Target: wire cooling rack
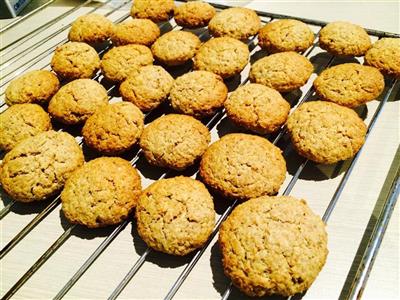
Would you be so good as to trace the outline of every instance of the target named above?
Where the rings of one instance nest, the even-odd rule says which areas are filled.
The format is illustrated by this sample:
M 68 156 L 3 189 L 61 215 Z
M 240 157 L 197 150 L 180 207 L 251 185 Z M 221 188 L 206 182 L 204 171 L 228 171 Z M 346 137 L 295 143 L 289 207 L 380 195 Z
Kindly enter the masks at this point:
M 211 237 L 202 248 L 183 258 L 171 257 L 151 250 L 139 239 L 133 223 L 132 230 L 127 229 L 132 222 L 132 217 L 115 227 L 92 230 L 67 223 L 60 212 L 60 196 L 45 202 L 28 205 L 15 202 L 2 193 L 3 207 L 0 212 L 2 236 L 0 258 L 2 262 L 2 280 L 1 291 L 2 299 L 17 298 L 107 298 L 157 298 L 172 299 L 203 298 L 240 299 L 244 298 L 222 274 L 216 242 L 219 226 L 238 203 L 216 197 L 217 221 Z M 117 6 L 110 7 L 111 0 L 93 6 L 94 0 L 87 0 L 50 20 L 29 32 L 1 46 L 0 111 L 6 110 L 8 106 L 4 102 L 4 89 L 11 80 L 30 69 L 48 69 L 52 53 L 57 46 L 67 42 L 67 33 L 73 20 L 79 15 L 95 12 L 101 13 L 118 23 L 128 18 L 131 1 L 120 1 Z M 349 182 L 363 150 L 352 159 L 329 167 L 316 165 L 294 153 L 283 128 L 277 134 L 266 136 L 270 141 L 281 148 L 288 163 L 289 173 L 280 193 L 288 196 L 298 186 L 296 196 L 306 182 L 314 182 L 313 189 L 323 203 L 312 203 L 327 224 L 338 203 L 346 200 L 341 197 Z M 351 259 L 355 273 L 350 271 L 345 279 L 340 296 L 344 298 L 357 298 L 363 291 L 399 193 L 398 159 L 394 158 L 394 174 L 386 182 L 389 186 L 384 196 L 382 207 L 372 232 L 367 238 L 368 246 L 363 251 L 361 259 Z M 337 58 L 321 51 L 318 47 L 318 34 L 325 22 L 257 11 L 264 24 L 276 19 L 289 18 L 297 19 L 310 25 L 315 34 L 314 45 L 303 54 L 313 62 L 316 72 L 304 88 L 284 96 L 291 104 L 293 110 L 304 101 L 316 99 L 311 83 L 317 74 L 330 66 L 349 61 Z M 397 80 L 386 78 L 386 88 L 379 100 L 358 109 L 358 113 L 363 117 L 368 125 L 367 139 L 388 101 L 392 101 L 398 88 Z M 135 148 L 128 154 L 124 155 L 141 173 L 145 186 L 158 179 L 174 176 L 180 173 L 158 169 L 148 165 L 144 160 L 140 148 Z M 241 131 L 227 121 L 224 111 L 220 111 L 203 122 L 210 129 L 214 140 L 226 133 Z M 26 16 L 2 28 L 0 32 L 4 37 L 26 20 L 48 8 L 53 0 Z M 249 64 L 240 75 L 226 81 L 230 91 L 248 82 Z M 111 102 L 120 100 L 116 86 L 105 82 L 100 72 L 94 78 L 105 85 Z M 266 54 L 257 46 L 257 37 L 247 41 L 251 54 L 251 63 Z M 171 110 L 165 105 L 145 115 L 145 123 L 149 122 Z M 397 34 L 367 29 L 368 34 L 375 40 L 384 37 L 400 37 Z M 82 142 L 79 128 L 65 128 L 56 124 L 58 130 L 64 130 L 73 134 L 81 146 Z M 173 30 L 184 30 L 171 21 L 159 24 L 162 32 Z M 191 65 L 187 64 L 179 68 L 167 69 L 175 77 L 191 70 Z M 206 29 L 191 30 L 204 41 L 210 38 Z M 195 177 L 198 170 L 195 166 L 182 174 Z M 99 55 L 104 54 L 112 45 L 106 44 L 98 50 Z M 317 171 L 324 176 L 320 179 L 306 177 Z M 96 156 L 83 146 L 86 158 L 90 159 Z M 228 8 L 222 5 L 212 4 L 219 10 Z M 356 229 L 362 235 L 365 225 Z M 356 240 L 352 243 L 357 247 L 361 240 Z M 212 276 L 208 275 L 211 261 Z M 322 273 L 330 267 L 328 262 Z M 313 293 L 322 297 L 323 293 Z

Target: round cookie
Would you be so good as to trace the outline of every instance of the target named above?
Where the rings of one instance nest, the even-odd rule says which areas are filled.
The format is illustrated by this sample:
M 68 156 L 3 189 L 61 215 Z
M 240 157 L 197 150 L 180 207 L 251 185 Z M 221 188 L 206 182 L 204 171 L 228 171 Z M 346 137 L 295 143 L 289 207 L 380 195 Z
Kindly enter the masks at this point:
M 264 195 L 272 195 L 277 193 L 285 178 L 286 174 L 286 164 L 279 148 L 275 146 L 266 139 L 258 136 L 246 134 L 227 134 L 218 141 L 214 143 L 207 149 L 202 158 L 200 165 L 200 174 L 205 183 L 226 197 L 235 199 L 244 200 Z
M 175 114 L 169 114 L 161 117 L 150 123 L 143 131 L 140 141 L 140 145 L 148 162 L 153 165 L 161 167 L 165 167 L 177 170 L 182 170 L 194 164 L 203 154 L 206 150 L 211 139 L 209 130 L 199 121 L 190 116 Z
M 365 56 L 365 64 L 378 68 L 381 72 L 385 74 L 392 75 L 397 78 L 400 78 L 400 38 L 382 38 L 374 43 L 371 49 L 368 50 Z
M 72 136 L 65 132 L 47 131 L 26 139 L 17 144 L 12 150 L 5 155 L 0 172 L 0 181 L 4 191 L 17 201 L 24 202 L 29 202 L 45 200 L 59 192 L 67 179 L 74 170 L 83 165 L 84 161 L 82 150 Z
M 49 103 L 48 111 L 52 117 L 65 124 L 77 124 L 85 122 L 96 110 L 107 105 L 108 103 L 108 97 L 107 92 L 103 86 L 96 81 L 91 79 L 77 79 L 63 86 L 53 97 Z
M 93 44 L 105 42 L 111 35 L 113 30 L 113 23 L 103 15 L 93 13 L 85 15 L 79 17 L 73 22 L 67 38 L 71 41 L 78 42 L 93 43 Z
M 23 104 L 17 104 L 10 107 L 0 115 L 0 150 L 4 151 L 8 151 L 15 147 L 19 142 L 25 139 L 36 135 L 42 132 L 50 130 L 52 127 L 49 115 L 44 111 L 42 107 L 36 104 L 27 103 Z
M 236 207 L 221 227 L 219 233 L 219 243 L 222 254 L 224 273 L 232 280 L 233 284 L 249 296 L 281 296 L 286 297 L 305 292 L 311 285 L 325 264 L 328 253 L 327 244 L 327 234 L 325 226 L 320 217 L 313 213 L 304 200 L 298 200 L 289 196 L 270 197 L 265 196 L 250 200 Z
M 210 71 L 224 78 L 227 78 L 239 74 L 247 64 L 249 59 L 249 50 L 246 44 L 233 38 L 227 37 L 220 37 L 211 39 L 202 45 L 194 58 L 194 68 L 198 70 Z
M 317 163 L 330 164 L 353 157 L 360 149 L 364 143 L 367 127 L 360 117 L 352 109 L 344 107 L 334 103 L 322 101 L 312 101 L 300 105 L 289 117 L 287 123 L 287 129 L 294 147 L 299 154 Z
M 160 66 L 149 65 L 142 67 L 134 74 L 129 76 L 120 86 L 120 93 L 123 99 L 123 100 L 131 102 L 141 109 L 143 111 L 149 111 L 157 107 L 167 99 L 173 84 L 174 80 L 172 76 Z
M 131 8 L 131 16 L 137 18 L 149 19 L 155 22 L 159 22 L 166 21 L 172 16 L 174 8 L 174 0 L 135 0 Z
M 236 124 L 260 134 L 265 134 L 274 132 L 280 128 L 286 121 L 290 111 L 290 104 L 275 90 L 260 84 L 251 83 L 240 87 L 232 93 L 224 104 L 228 117 Z
M 326 69 L 318 76 L 314 82 L 315 90 L 322 100 L 330 101 L 347 107 L 354 108 L 377 98 L 383 91 L 385 84 L 383 75 L 374 67 L 365 66 L 354 63 L 345 63 Z
M 256 35 L 259 30 L 261 26 L 261 21 L 257 14 L 252 10 L 247 8 L 241 7 L 234 7 L 232 8 L 224 9 L 211 19 L 209 23 L 208 28 L 211 34 L 216 37 L 226 36 L 241 40 L 246 40 L 251 36 Z
M 144 127 L 144 117 L 142 112 L 134 105 L 128 102 L 120 102 L 108 105 L 97 110 L 86 122 L 82 130 L 82 134 L 86 144 L 93 149 L 101 153 L 108 155 L 119 154 L 131 148 L 139 139 Z
M 209 4 L 205 2 L 201 1 L 191 1 L 182 4 L 174 9 L 174 18 L 177 24 L 180 26 L 188 28 L 195 28 L 207 26 L 210 20 L 215 16 L 216 12 L 215 8 Z
M 94 76 L 100 66 L 100 60 L 99 56 L 94 48 L 85 43 L 77 42 L 69 42 L 56 48 L 56 49 L 51 61 L 51 66 L 54 72 L 61 77 L 65 79 L 71 80 L 81 78 L 90 78 Z
M 135 206 L 141 192 L 141 180 L 139 175 L 135 168 L 131 166 L 129 162 L 123 159 L 115 157 L 102 157 L 93 160 L 87 163 L 77 170 L 69 177 L 61 194 L 62 210 L 65 216 L 70 223 L 84 225 L 90 228 L 94 228 L 117 224 L 126 219 Z
M 251 66 L 250 75 L 249 75 L 251 82 L 262 84 L 275 89 L 280 92 L 289 92 L 297 89 L 303 86 L 308 80 L 313 72 L 314 68 L 311 62 L 305 57 L 295 52 L 282 52 L 280 53 L 276 53 L 258 60 Z
M 201 42 L 199 38 L 191 32 L 178 30 L 180 31 L 171 31 L 166 33 L 159 38 L 154 43 L 151 48 L 153 54 L 156 59 L 162 63 L 168 66 L 175 66 L 183 64 L 194 57 L 197 51 L 201 47 Z
M 30 103 L 35 103 L 44 104 L 48 102 L 51 98 L 58 90 L 60 86 L 60 83 L 56 75 L 49 71 L 45 70 L 34 70 L 26 73 L 18 77 L 10 82 L 5 91 L 5 100 L 6 104 L 10 106 L 15 104 Z
M 153 57 L 151 51 L 148 47 L 142 45 L 138 45 L 127 45 L 115 47 L 108 51 L 103 57 L 101 61 L 101 67 L 103 75 L 109 80 L 115 82 L 120 82 L 125 80 L 129 75 L 138 70 L 141 66 L 150 65 L 153 63 Z
M 137 229 L 140 236 L 148 246 L 158 251 L 174 255 L 183 256 L 201 247 L 205 244 L 212 232 L 215 221 L 215 214 L 213 200 L 207 189 L 201 182 L 187 177 L 180 176 L 178 177 L 159 180 L 151 185 L 143 192 L 138 201 L 136 208 Z
M 281 19 L 267 24 L 259 30 L 258 40 L 260 47 L 266 50 L 270 53 L 285 52 L 289 51 L 302 52 L 309 48 L 313 43 L 314 39 L 314 35 L 310 28 L 304 23 L 300 21 L 291 19 Z
M 139 44 L 149 46 L 155 42 L 160 35 L 160 29 L 155 23 L 150 20 L 146 19 L 131 19 L 122 23 L 115 25 L 111 38 L 113 44 L 117 46 L 131 44 Z
M 191 115 L 198 118 L 213 115 L 217 109 L 222 107 L 227 97 L 228 90 L 221 77 L 213 73 L 206 71 L 192 71 L 194 72 L 187 73 L 177 78 L 171 90 L 170 97 L 171 104 L 174 110 L 186 114 Z
M 365 30 L 361 27 L 357 25 L 347 22 L 338 21 L 327 24 L 320 32 L 319 39 L 319 44 L 321 48 L 332 54 L 340 56 L 360 56 L 364 55 L 371 46 L 371 41 L 369 36 Z

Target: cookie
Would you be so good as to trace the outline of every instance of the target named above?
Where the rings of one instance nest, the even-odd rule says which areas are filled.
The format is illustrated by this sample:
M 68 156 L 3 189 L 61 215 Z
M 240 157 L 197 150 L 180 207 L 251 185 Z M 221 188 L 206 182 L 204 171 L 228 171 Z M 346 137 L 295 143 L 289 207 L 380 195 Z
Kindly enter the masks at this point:
M 256 12 L 250 9 L 242 7 L 234 7 L 232 8 L 224 9 L 211 19 L 209 23 L 208 28 L 211 34 L 216 37 L 226 36 L 241 40 L 246 40 L 251 36 L 256 35 L 259 30 L 261 26 L 261 21 Z
M 250 200 L 236 207 L 221 227 L 219 233 L 219 243 L 222 254 L 224 272 L 241 291 L 250 296 L 281 296 L 286 297 L 305 292 L 311 285 L 325 264 L 328 253 L 327 244 L 327 234 L 325 226 L 320 217 L 313 213 L 304 200 L 299 200 L 289 196 L 270 197 L 266 196 Z
M 180 176 L 178 177 L 159 180 L 151 185 L 143 192 L 138 201 L 136 209 L 136 216 L 138 233 L 148 246 L 158 251 L 174 255 L 183 256 L 201 247 L 205 244 L 212 232 L 215 221 L 215 212 L 212 198 L 205 186 L 199 181 L 186 177 Z
M 385 85 L 384 78 L 377 68 L 364 66 L 354 63 L 347 63 L 345 64 L 340 64 L 325 70 L 318 76 L 314 82 L 314 87 L 319 97 L 323 100 L 330 101 L 347 107 L 354 108 L 377 98 L 382 92 Z
M 149 111 L 157 107 L 167 99 L 173 84 L 174 80 L 172 76 L 160 66 L 149 65 L 142 67 L 136 72 L 128 77 L 120 86 L 120 93 L 123 99 L 123 100 L 131 102 L 141 109 L 143 111 Z
M 227 97 L 228 90 L 221 77 L 208 71 L 192 71 L 194 72 L 187 73 L 177 78 L 174 83 L 170 94 L 170 99 L 173 109 L 178 112 L 194 116 L 199 118 L 202 117 L 209 116 L 215 113 L 217 109 L 222 107 Z
M 175 66 L 183 64 L 192 59 L 201 45 L 201 42 L 199 38 L 191 32 L 178 30 L 180 31 L 171 31 L 166 33 L 156 40 L 156 42 L 152 45 L 151 49 L 153 54 L 155 58 L 163 64 L 170 66 Z
M 200 175 L 206 184 L 226 197 L 235 199 L 244 200 L 264 195 L 272 195 L 277 193 L 285 178 L 286 174 L 286 164 L 279 148 L 275 146 L 266 139 L 258 136 L 246 134 L 227 134 L 208 148 L 201 159 L 200 168 Z
M 369 49 L 365 56 L 365 64 L 375 67 L 385 74 L 392 75 L 397 78 L 400 78 L 400 38 L 382 38 L 374 43 L 371 49 Z
M 169 168 L 177 170 L 183 170 L 192 165 L 201 157 L 207 148 L 211 138 L 209 130 L 199 121 L 192 117 L 178 114 L 169 114 L 161 117 L 150 123 L 143 131 L 140 141 L 140 146 L 144 153 L 145 157 L 149 163 L 156 166 Z
M 235 124 L 260 134 L 265 134 L 277 131 L 286 121 L 291 107 L 289 103 L 275 90 L 260 84 L 251 83 L 240 87 L 231 93 L 224 105 L 226 110 L 227 115 Z
M 201 1 L 190 1 L 179 6 L 174 9 L 174 18 L 177 24 L 180 26 L 188 28 L 197 28 L 207 26 L 210 20 L 215 16 L 216 12 L 215 8 L 209 4 L 205 2 Z
M 246 44 L 233 38 L 227 37 L 220 37 L 211 39 L 202 45 L 194 58 L 194 68 L 198 70 L 210 71 L 224 78 L 227 78 L 239 74 L 247 64 L 249 59 L 249 50 Z
M 93 160 L 87 163 L 77 170 L 69 177 L 61 194 L 62 210 L 67 220 L 72 223 L 84 225 L 90 228 L 104 227 L 110 225 L 121 223 L 135 207 L 141 191 L 141 180 L 139 175 L 135 168 L 131 166 L 129 162 L 123 159 L 115 157 L 102 157 Z
M 131 44 L 139 44 L 143 45 L 148 46 L 152 45 L 160 35 L 160 29 L 155 23 L 150 20 L 146 19 L 131 19 L 122 23 L 115 25 L 111 38 L 113 44 L 117 46 Z
M 120 102 L 108 105 L 97 110 L 86 122 L 82 130 L 82 134 L 86 144 L 93 149 L 101 153 L 108 155 L 113 155 L 122 153 L 131 148 L 139 139 L 144 127 L 144 117 L 142 112 L 134 104 L 127 102 Z
M 0 150 L 4 151 L 8 151 L 15 147 L 20 142 L 25 139 L 36 135 L 42 132 L 50 130 L 52 127 L 49 115 L 44 111 L 42 107 L 36 104 L 27 103 L 23 104 L 17 104 L 10 107 L 0 115 Z
M 280 92 L 289 92 L 297 89 L 306 84 L 314 70 L 312 63 L 305 57 L 295 52 L 282 52 L 280 53 L 276 53 L 258 60 L 251 66 L 250 75 L 249 75 L 251 82 L 262 84 L 275 89 Z
M 15 104 L 30 103 L 46 104 L 51 98 L 58 90 L 60 86 L 60 83 L 56 75 L 49 71 L 45 70 L 34 70 L 26 73 L 18 77 L 10 82 L 5 91 L 5 100 L 6 104 L 10 106 Z
M 330 23 L 323 28 L 320 32 L 319 39 L 319 44 L 321 48 L 334 55 L 341 56 L 360 56 L 364 55 L 371 46 L 371 41 L 369 36 L 365 30 L 361 27 L 357 25 L 347 22 L 338 21 Z
M 322 101 L 314 101 L 304 103 L 297 108 L 294 113 L 289 116 L 287 123 L 287 129 L 293 145 L 296 151 L 301 155 L 317 163 L 330 164 L 353 157 L 360 149 L 364 143 L 367 128 L 364 122 L 352 109 L 344 107 L 334 103 Z
M 151 51 L 148 47 L 142 45 L 138 45 L 127 45 L 115 47 L 108 51 L 103 57 L 101 61 L 101 69 L 103 74 L 105 78 L 113 82 L 121 82 L 125 80 L 129 75 L 136 71 L 142 66 L 149 65 L 153 64 L 153 57 Z
M 52 117 L 65 124 L 69 124 L 71 125 L 85 122 L 98 108 L 106 106 L 108 103 L 108 97 L 107 92 L 103 86 L 94 80 L 88 79 L 77 79 L 63 86 L 53 97 L 49 103 L 48 110 Z
M 68 40 L 76 42 L 83 42 L 91 44 L 101 43 L 106 41 L 111 35 L 113 30 L 113 23 L 103 15 L 93 13 L 85 15 L 79 17 L 73 22 L 70 30 L 68 36 Z
M 81 149 L 73 137 L 66 132 L 47 131 L 26 139 L 17 144 L 12 150 L 5 155 L 0 172 L 0 182 L 5 192 L 17 201 L 26 202 L 40 201 L 45 200 L 58 193 L 62 188 L 65 182 L 74 170 L 83 165 L 84 159 L 83 154 Z
M 137 18 L 149 19 L 155 22 L 159 22 L 166 21 L 172 16 L 174 8 L 174 0 L 135 0 L 131 8 L 131 16 Z
M 309 48 L 313 43 L 314 39 L 314 35 L 311 29 L 304 23 L 300 21 L 292 19 L 283 19 L 268 23 L 259 30 L 258 40 L 260 47 L 266 50 L 270 53 L 285 52 L 289 51 L 302 52 Z

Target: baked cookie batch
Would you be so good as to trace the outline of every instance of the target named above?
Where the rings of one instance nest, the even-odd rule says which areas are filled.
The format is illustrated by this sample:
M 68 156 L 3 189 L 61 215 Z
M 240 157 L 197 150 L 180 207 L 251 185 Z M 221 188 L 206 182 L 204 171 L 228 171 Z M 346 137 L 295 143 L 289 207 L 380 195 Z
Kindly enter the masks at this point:
M 327 256 L 327 234 L 321 218 L 313 213 L 304 200 L 277 195 L 286 177 L 286 162 L 281 150 L 261 135 L 272 134 L 281 129 L 286 131 L 293 147 L 299 154 L 316 163 L 331 164 L 353 157 L 364 144 L 367 130 L 366 125 L 353 109 L 379 97 L 385 86 L 383 74 L 400 78 L 400 39 L 384 38 L 372 44 L 367 32 L 357 25 L 346 22 L 331 22 L 319 32 L 319 46 L 331 54 L 339 56 L 365 56 L 365 65 L 350 63 L 333 66 L 320 73 L 313 83 L 319 101 L 306 101 L 293 110 L 282 94 L 297 90 L 307 83 L 314 72 L 313 64 L 302 53 L 313 45 L 316 36 L 307 25 L 297 20 L 283 19 L 264 24 L 252 9 L 236 7 L 217 12 L 210 4 L 200 1 L 192 1 L 176 6 L 173 0 L 135 0 L 131 9 L 132 18 L 120 24 L 114 24 L 103 15 L 89 14 L 75 20 L 68 35 L 69 42 L 57 47 L 51 61 L 52 72 L 44 70 L 30 71 L 11 81 L 5 92 L 5 101 L 9 108 L 0 115 L 0 150 L 6 152 L 0 170 L 0 183 L 5 192 L 18 202 L 30 202 L 46 200 L 61 192 L 62 211 L 70 222 L 93 228 L 121 223 L 134 210 L 139 235 L 150 248 L 173 255 L 185 255 L 204 245 L 215 227 L 214 192 L 225 198 L 241 201 L 220 228 L 219 241 L 225 273 L 239 289 L 250 296 L 280 295 L 285 297 L 304 292 L 310 287 L 325 263 Z M 116 156 L 129 151 L 138 144 L 144 157 L 152 166 L 181 171 L 199 163 L 199 180 L 181 176 L 157 180 L 143 191 L 140 174 L 129 162 Z M 253 133 L 229 133 L 210 145 L 211 135 L 203 119 L 223 110 L 233 124 Z M 258 35 L 258 44 L 268 55 L 250 64 L 249 81 L 229 93 L 226 80 L 240 74 L 249 62 L 249 39 Z M 102 156 L 85 163 L 82 149 L 71 135 L 62 131 L 52 131 L 51 118 L 65 125 L 81 126 L 84 144 Z M 107 90 L 93 78 L 100 71 L 107 81 L 117 84 L 123 101 L 110 104 Z M 174 113 L 163 115 L 145 125 L 145 114 L 168 102 Z M 162 34 L 157 23 L 168 21 L 172 16 L 181 29 Z M 206 26 L 212 38 L 205 42 L 188 30 Z M 94 47 L 112 41 L 112 46 L 101 58 Z M 192 64 L 191 70 L 178 76 L 172 72 L 177 66 Z

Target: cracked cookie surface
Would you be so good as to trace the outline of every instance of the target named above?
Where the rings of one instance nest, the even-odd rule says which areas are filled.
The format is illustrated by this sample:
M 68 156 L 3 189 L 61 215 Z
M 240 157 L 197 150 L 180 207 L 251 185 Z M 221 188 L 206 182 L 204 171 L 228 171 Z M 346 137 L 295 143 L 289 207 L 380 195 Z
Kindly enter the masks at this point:
M 215 221 L 215 214 L 213 200 L 207 189 L 201 182 L 188 177 L 179 176 L 174 178 L 162 179 L 154 183 L 144 190 L 138 201 L 136 208 L 136 212 L 137 226 L 139 234 L 149 247 L 168 254 L 183 256 L 203 246 L 212 232 Z
M 160 35 L 160 30 L 158 26 L 152 21 L 148 19 L 131 19 L 121 23 L 115 25 L 111 38 L 113 44 L 117 46 L 121 45 L 132 44 L 139 44 L 149 46 L 155 42 Z
M 209 4 L 205 2 L 201 1 L 191 1 L 182 4 L 174 9 L 174 18 L 176 22 L 179 26 L 190 28 L 195 28 L 207 26 L 210 20 L 215 16 L 216 12 L 215 8 Z
M 175 5 L 173 0 L 135 0 L 131 8 L 131 16 L 138 18 L 149 19 L 157 23 L 158 22 L 166 21 L 172 16 Z
M 311 285 L 324 265 L 328 254 L 327 243 L 327 235 L 325 226 L 320 217 L 313 213 L 304 200 L 298 200 L 289 196 L 283 196 L 271 197 L 265 196 L 252 199 L 236 207 L 221 227 L 219 233 L 219 241 L 222 257 L 224 272 L 240 290 L 250 296 L 278 295 L 287 297 L 307 290 Z
M 103 15 L 94 13 L 78 17 L 72 24 L 71 28 L 68 35 L 68 40 L 78 42 L 83 42 L 91 44 L 100 43 L 105 42 L 111 35 L 114 26 L 112 22 Z
M 400 78 L 400 38 L 382 38 L 374 43 L 371 48 L 367 52 L 365 56 L 365 64 L 375 67 L 381 71 L 382 73 L 395 76 L 396 78 Z
M 71 223 L 84 225 L 90 228 L 94 228 L 117 224 L 123 221 L 133 209 L 141 192 L 141 182 L 139 174 L 133 166 L 127 161 L 123 159 L 115 157 L 100 157 L 89 162 L 74 172 L 67 181 L 61 194 L 62 210 L 65 216 Z

